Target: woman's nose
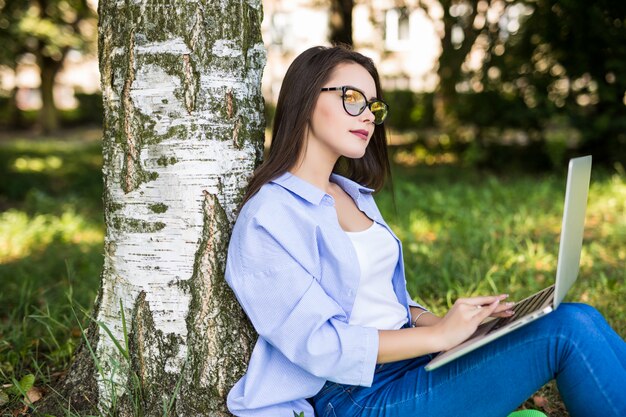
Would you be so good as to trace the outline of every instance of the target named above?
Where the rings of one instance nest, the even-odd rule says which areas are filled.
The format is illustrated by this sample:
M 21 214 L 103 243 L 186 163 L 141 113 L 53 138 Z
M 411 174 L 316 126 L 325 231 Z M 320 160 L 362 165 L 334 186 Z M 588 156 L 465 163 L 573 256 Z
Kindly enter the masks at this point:
M 360 120 L 364 122 L 373 122 L 375 118 L 375 117 L 371 110 L 369 106 L 366 106 L 366 107 L 360 116 Z

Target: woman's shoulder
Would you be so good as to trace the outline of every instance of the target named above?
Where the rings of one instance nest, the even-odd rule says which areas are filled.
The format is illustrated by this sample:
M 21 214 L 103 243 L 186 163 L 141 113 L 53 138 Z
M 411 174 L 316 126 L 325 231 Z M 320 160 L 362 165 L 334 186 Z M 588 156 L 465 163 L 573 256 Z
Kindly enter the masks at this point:
M 276 183 L 272 182 L 268 182 L 261 187 L 242 207 L 237 218 L 237 224 L 243 223 L 247 225 L 260 225 L 264 227 L 282 227 L 312 220 L 309 212 L 310 208 L 292 193 L 287 189 Z
M 249 198 L 243 206 L 240 212 L 240 216 L 244 216 L 248 217 L 255 216 L 261 216 L 269 214 L 275 211 L 275 210 L 286 209 L 292 206 L 296 203 L 290 195 L 289 192 L 279 185 L 272 182 L 268 182 L 262 186 L 254 195 Z
M 309 245 L 315 241 L 317 225 L 312 214 L 306 211 L 311 209 L 300 205 L 299 201 L 292 196 L 288 191 L 274 183 L 267 183 L 244 204 L 237 218 L 231 237 L 229 248 L 229 258 L 238 259 L 241 265 L 247 265 L 248 269 L 261 270 L 276 266 L 276 263 L 266 264 L 268 259 L 285 259 L 292 256 L 298 256 L 301 261 L 314 255 Z

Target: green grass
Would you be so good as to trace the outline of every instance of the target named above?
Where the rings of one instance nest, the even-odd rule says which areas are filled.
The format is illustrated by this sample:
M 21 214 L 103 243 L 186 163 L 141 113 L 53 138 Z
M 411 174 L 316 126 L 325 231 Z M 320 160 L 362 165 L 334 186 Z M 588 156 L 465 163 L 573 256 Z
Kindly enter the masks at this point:
M 0 255 L 0 365 L 0 384 L 20 385 L 19 381 L 30 375 L 35 376 L 35 386 L 42 388 L 66 371 L 73 351 L 82 335 L 71 310 L 70 299 L 77 306 L 90 307 L 96 294 L 102 262 L 103 222 L 101 203 L 102 188 L 100 143 L 94 139 L 94 132 L 86 132 L 67 139 L 36 140 L 27 137 L 14 140 L 0 139 Z M 22 400 L 18 390 L 8 397 L 9 402 L 0 406 L 0 410 L 11 411 L 19 407 Z
M 70 301 L 89 310 L 96 294 L 102 262 L 103 235 L 101 157 L 97 132 L 78 132 L 69 138 L 36 140 L 32 138 L 0 139 L 0 339 L 0 384 L 17 386 L 34 376 L 34 385 L 43 389 L 66 371 L 73 350 L 80 340 L 80 327 L 72 313 Z M 468 295 L 509 292 L 512 299 L 519 299 L 551 282 L 554 276 L 565 179 L 565 172 L 542 175 L 499 175 L 447 165 L 406 167 L 398 164 L 394 166 L 395 209 L 389 191 L 384 191 L 378 198 L 381 212 L 403 241 L 409 290 L 417 300 L 443 315 L 455 298 Z M 594 171 L 589 199 L 585 245 L 579 282 L 567 299 L 587 301 L 600 309 L 622 336 L 626 336 L 625 278 L 626 244 L 626 183 L 623 174 Z M 20 388 L 9 391 L 8 402 L 0 406 L 0 413 L 17 409 L 21 401 Z M 555 398 L 551 403 L 554 417 L 564 415 Z M 553 388 L 548 388 L 547 396 L 557 398 Z

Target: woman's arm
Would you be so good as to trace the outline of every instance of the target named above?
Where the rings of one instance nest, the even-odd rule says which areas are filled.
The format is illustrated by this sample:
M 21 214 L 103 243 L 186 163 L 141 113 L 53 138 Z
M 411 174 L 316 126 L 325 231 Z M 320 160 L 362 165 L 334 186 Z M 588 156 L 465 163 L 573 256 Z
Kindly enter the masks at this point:
M 418 319 L 417 327 L 405 328 L 397 330 L 379 330 L 379 349 L 376 363 L 387 363 L 416 357 L 431 353 L 448 350 L 461 343 L 471 336 L 483 320 L 492 315 L 503 316 L 512 315 L 509 309 L 510 303 L 500 305 L 500 301 L 506 299 L 506 295 L 493 296 L 458 299 L 443 319 L 428 313 L 423 315 Z M 411 309 L 413 320 L 423 309 Z
M 411 324 L 416 327 L 420 327 L 431 326 L 435 324 L 441 320 L 442 318 L 429 311 L 416 307 L 410 307 L 411 315 Z

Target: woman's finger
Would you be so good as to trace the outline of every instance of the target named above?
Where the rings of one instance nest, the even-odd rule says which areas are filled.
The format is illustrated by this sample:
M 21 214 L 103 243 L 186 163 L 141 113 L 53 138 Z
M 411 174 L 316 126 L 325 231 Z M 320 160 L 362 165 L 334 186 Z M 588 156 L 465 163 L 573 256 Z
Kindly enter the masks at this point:
M 514 315 L 515 314 L 513 310 L 504 310 L 506 311 L 497 312 L 493 312 L 495 313 L 491 314 L 491 317 L 499 317 L 497 318 L 504 317 L 510 317 Z
M 498 313 L 503 312 L 507 310 L 509 310 L 516 304 L 513 302 L 507 302 L 505 303 L 500 303 L 498 307 L 496 308 L 495 313 Z
M 481 322 L 488 317 L 494 313 L 499 306 L 500 300 L 498 297 L 496 300 L 490 304 L 482 306 L 478 306 L 475 310 L 477 311 L 474 318 Z
M 496 301 L 496 300 L 501 301 L 507 298 L 509 294 L 499 294 L 501 295 L 485 296 L 481 296 L 459 299 L 460 302 L 474 306 L 482 306 L 489 305 Z

